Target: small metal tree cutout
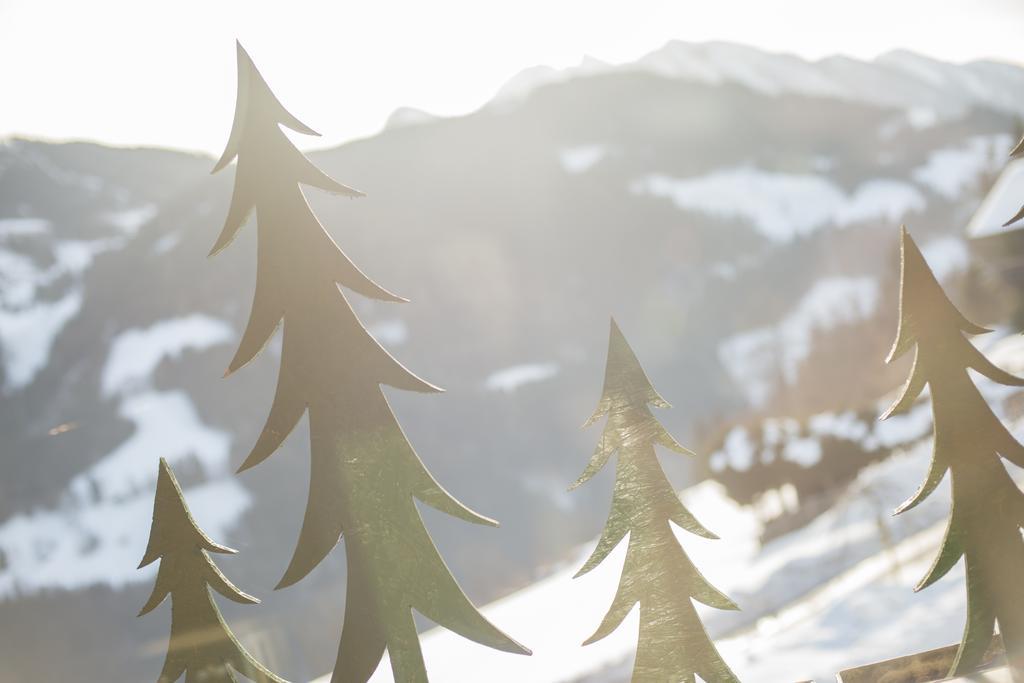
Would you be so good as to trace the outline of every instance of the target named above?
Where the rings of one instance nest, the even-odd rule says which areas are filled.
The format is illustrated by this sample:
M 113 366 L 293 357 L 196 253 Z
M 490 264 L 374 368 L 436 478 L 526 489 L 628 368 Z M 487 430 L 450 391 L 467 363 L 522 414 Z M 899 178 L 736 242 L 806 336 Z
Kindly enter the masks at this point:
M 964 337 L 990 331 L 968 321 L 948 299 L 905 227 L 902 231 L 902 270 L 897 338 L 887 360 L 891 361 L 916 347 L 913 367 L 901 395 L 881 418 L 910 407 L 926 386 L 930 387 L 935 428 L 933 457 L 926 479 L 916 493 L 896 510 L 897 515 L 914 507 L 930 495 L 949 471 L 952 485 L 952 511 L 939 554 L 916 590 L 924 589 L 944 576 L 961 558 L 965 559 L 967 591 L 967 623 L 950 675 L 964 675 L 979 665 L 998 622 L 1009 660 L 1016 672 L 1014 681 L 1024 681 L 1024 542 L 1020 533 L 1024 520 L 1024 495 L 1010 477 L 1000 457 L 1024 467 L 1024 449 L 996 417 L 972 381 L 968 369 L 1006 386 L 1024 386 L 1024 381 L 994 366 Z
M 159 683 L 172 683 L 184 675 L 186 682 L 235 683 L 234 671 L 257 683 L 286 683 L 252 657 L 237 640 L 223 619 L 211 593 L 211 588 L 229 599 L 242 604 L 258 604 L 259 600 L 241 591 L 226 578 L 209 557 L 208 552 L 231 554 L 237 552 L 214 542 L 199 528 L 188 509 L 178 482 L 166 461 L 161 459 L 154 505 L 152 525 L 147 549 L 139 567 L 144 567 L 159 559 L 160 564 L 153 592 L 138 616 L 148 614 L 170 596 L 172 615 L 170 641 L 164 665 L 158 679 Z
M 595 550 L 576 576 L 581 576 L 600 564 L 628 533 L 629 537 L 625 563 L 615 598 L 599 628 L 583 645 L 590 644 L 609 635 L 638 603 L 640 614 L 639 636 L 632 680 L 638 683 L 694 683 L 696 675 L 709 683 L 737 680 L 714 646 L 696 612 L 692 599 L 718 609 L 735 610 L 739 607 L 706 580 L 688 558 L 677 539 L 671 523 L 705 538 L 718 538 L 699 523 L 683 504 L 661 468 L 654 446 L 659 445 L 686 456 L 693 454 L 679 444 L 652 415 L 649 405 L 665 408 L 670 406 L 658 395 L 613 319 L 611 328 L 603 394 L 597 409 L 584 426 L 588 426 L 607 415 L 607 421 L 599 443 L 584 472 L 571 488 L 582 485 L 602 469 L 615 453 L 618 458 L 611 512 Z
M 1021 139 L 1010 153 L 1011 159 L 1016 159 L 1024 157 L 1024 136 Z M 1016 222 L 1024 217 L 1024 206 L 1022 206 L 1016 214 L 1005 223 L 1003 227 L 1006 227 Z
M 311 443 L 311 479 L 305 515 L 296 549 L 278 589 L 299 581 L 321 562 L 345 534 L 348 575 L 343 631 L 332 682 L 362 683 L 369 679 L 387 648 L 396 682 L 422 682 L 427 680 L 412 610 L 467 638 L 499 650 L 529 655 L 529 651 L 486 620 L 469 601 L 441 558 L 420 517 L 415 500 L 469 522 L 497 526 L 495 522 L 468 509 L 443 489 L 427 470 L 404 435 L 382 391 L 381 385 L 419 392 L 441 391 L 404 368 L 368 333 L 348 303 L 341 287 L 381 301 L 405 302 L 367 278 L 338 247 L 307 204 L 301 185 L 310 185 L 351 198 L 362 194 L 333 180 L 310 163 L 284 135 L 281 125 L 305 134 L 316 134 L 284 109 L 239 44 L 237 109 L 228 144 L 214 172 L 238 158 L 232 203 L 213 254 L 228 245 L 252 211 L 257 215 L 257 282 L 249 321 L 228 375 L 257 356 L 283 320 L 283 342 L 276 395 L 262 433 L 240 471 L 261 463 L 279 447 L 308 408 Z

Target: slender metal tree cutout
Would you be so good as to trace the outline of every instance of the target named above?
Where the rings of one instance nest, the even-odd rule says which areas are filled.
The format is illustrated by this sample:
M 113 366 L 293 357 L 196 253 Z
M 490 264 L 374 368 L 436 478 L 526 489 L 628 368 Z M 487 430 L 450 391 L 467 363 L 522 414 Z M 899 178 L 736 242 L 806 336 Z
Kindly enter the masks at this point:
M 387 648 L 397 682 L 427 681 L 412 610 L 472 640 L 500 650 L 529 655 L 529 651 L 486 620 L 464 594 L 437 551 L 417 511 L 415 499 L 466 521 L 496 526 L 496 522 L 467 509 L 435 481 L 408 442 L 381 389 L 382 384 L 405 390 L 432 392 L 441 390 L 412 374 L 376 342 L 356 316 L 339 287 L 383 301 L 406 301 L 370 281 L 334 243 L 307 203 L 300 185 L 310 185 L 353 198 L 362 194 L 331 179 L 314 166 L 292 145 L 280 127 L 316 135 L 282 107 L 244 50 L 238 46 L 238 103 L 229 142 L 214 171 L 220 170 L 237 157 L 234 192 L 227 220 L 212 253 L 226 247 L 252 211 L 256 212 L 258 237 L 257 278 L 250 319 L 228 374 L 252 360 L 283 321 L 283 342 L 277 390 L 265 427 L 240 471 L 259 464 L 278 448 L 308 408 L 312 458 L 309 497 L 297 546 L 278 589 L 304 578 L 345 536 L 348 573 L 344 624 L 333 681 L 337 683 L 364 683 L 372 674 Z
M 611 513 L 595 550 L 576 576 L 586 574 L 603 561 L 628 533 L 629 537 L 625 563 L 615 598 L 602 623 L 584 645 L 600 640 L 613 632 L 638 602 L 640 613 L 639 637 L 632 681 L 642 683 L 694 683 L 695 675 L 710 683 L 737 680 L 718 652 L 698 617 L 692 599 L 725 611 L 739 608 L 706 580 L 689 559 L 676 538 L 671 523 L 705 538 L 718 538 L 700 524 L 684 506 L 661 468 L 655 450 L 655 444 L 685 455 L 693 454 L 678 443 L 652 415 L 649 406 L 670 407 L 656 392 L 615 322 L 612 320 L 603 395 L 595 412 L 584 426 L 589 426 L 607 414 L 607 421 L 600 441 L 584 472 L 571 488 L 581 485 L 602 469 L 614 453 L 618 455 Z
M 146 615 L 171 595 L 172 613 L 170 640 L 164 665 L 158 683 L 174 683 L 184 674 L 186 682 L 235 683 L 235 671 L 257 683 L 286 683 L 253 658 L 238 641 L 223 619 L 213 599 L 211 588 L 229 599 L 242 604 L 258 604 L 259 600 L 241 591 L 226 578 L 209 557 L 208 552 L 234 554 L 235 550 L 215 543 L 199 528 L 188 509 L 178 482 L 166 461 L 161 459 L 154 505 L 152 526 L 147 549 L 139 567 L 144 567 L 159 559 L 160 564 L 153 592 L 138 616 Z
M 1024 137 L 1022 137 L 1010 154 L 1011 159 L 1018 159 L 1024 157 Z M 1024 218 L 1024 206 L 1022 206 L 1015 215 L 1006 222 L 1003 227 L 1006 227 Z
M 1016 669 L 1015 680 L 1024 681 L 1024 542 L 1020 533 L 1024 520 L 1024 496 L 1009 475 L 1000 456 L 1019 466 L 1024 466 L 1024 450 L 994 414 L 968 375 L 969 368 L 1004 386 L 1024 386 L 1024 381 L 994 366 L 964 337 L 990 331 L 968 321 L 950 302 L 905 227 L 902 231 L 902 270 L 897 338 L 887 360 L 892 361 L 916 346 L 913 368 L 901 394 L 881 419 L 910 407 L 928 384 L 930 388 L 935 429 L 933 455 L 927 478 L 915 494 L 895 511 L 899 514 L 916 506 L 932 493 L 949 470 L 953 489 L 951 515 L 939 554 L 916 590 L 924 589 L 944 576 L 961 558 L 965 558 L 967 593 L 967 619 L 964 634 L 950 675 L 963 675 L 978 665 L 998 623 L 1009 659 Z

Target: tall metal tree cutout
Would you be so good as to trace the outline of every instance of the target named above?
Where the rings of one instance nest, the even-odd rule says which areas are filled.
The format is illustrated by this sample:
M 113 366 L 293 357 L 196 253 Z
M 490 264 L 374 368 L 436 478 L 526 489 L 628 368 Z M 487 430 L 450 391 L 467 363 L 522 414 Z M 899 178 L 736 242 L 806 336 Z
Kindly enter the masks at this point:
M 242 604 L 258 604 L 259 600 L 241 591 L 225 577 L 209 557 L 208 552 L 234 554 L 235 550 L 215 543 L 199 528 L 188 509 L 178 482 L 166 461 L 161 459 L 154 505 L 152 527 L 147 549 L 139 567 L 144 567 L 159 559 L 160 565 L 152 594 L 138 616 L 146 615 L 171 595 L 172 617 L 169 647 L 158 683 L 172 683 L 184 675 L 187 682 L 236 683 L 235 670 L 256 683 L 286 683 L 252 657 L 238 641 L 224 621 L 210 592 L 211 588 L 229 599 Z
M 239 472 L 258 464 L 275 452 L 308 408 L 311 443 L 311 479 L 305 515 L 296 549 L 278 588 L 296 583 L 320 563 L 345 534 L 348 573 L 344 623 L 333 683 L 363 683 L 372 675 L 387 648 L 397 682 L 427 681 L 412 610 L 463 636 L 496 649 L 527 655 L 529 651 L 486 620 L 463 593 L 434 545 L 420 517 L 415 499 L 468 522 L 496 526 L 496 522 L 471 511 L 446 492 L 427 470 L 407 440 L 382 391 L 381 385 L 419 392 L 442 391 L 408 371 L 374 340 L 357 318 L 340 287 L 383 301 L 405 302 L 367 278 L 332 240 L 308 205 L 301 186 L 308 185 L 353 198 L 362 194 L 333 180 L 310 163 L 289 141 L 280 126 L 306 134 L 317 135 L 284 109 L 239 44 L 237 106 L 229 141 L 213 172 L 219 171 L 237 157 L 234 191 L 225 226 L 211 253 L 227 247 L 252 211 L 257 215 L 257 282 L 249 321 L 227 375 L 249 362 L 262 349 L 283 319 L 283 342 L 276 394 L 263 431 Z
M 611 512 L 595 550 L 575 577 L 581 576 L 599 565 L 628 533 L 629 539 L 624 567 L 613 603 L 596 632 L 583 645 L 592 643 L 612 633 L 638 602 L 640 615 L 639 635 L 632 681 L 647 683 L 694 683 L 696 674 L 709 683 L 737 680 L 707 634 L 691 600 L 695 599 L 716 609 L 735 610 L 739 608 L 702 576 L 678 542 L 671 523 L 705 538 L 717 539 L 685 508 L 661 467 L 654 448 L 656 444 L 685 455 L 694 455 L 678 443 L 653 416 L 648 405 L 666 408 L 670 405 L 656 392 L 614 320 L 612 319 L 603 395 L 595 412 L 583 426 L 587 427 L 606 415 L 607 420 L 601 439 L 586 468 L 571 490 L 586 482 L 604 467 L 614 453 L 618 455 Z
M 892 361 L 916 346 L 912 371 L 899 397 L 881 418 L 909 408 L 927 385 L 930 389 L 935 430 L 933 455 L 927 477 L 916 493 L 896 510 L 896 514 L 907 511 L 926 499 L 950 471 L 952 487 L 951 514 L 939 554 L 916 590 L 924 589 L 943 577 L 961 558 L 965 558 L 967 593 L 967 622 L 950 675 L 963 675 L 979 665 L 998 622 L 1009 659 L 1016 669 L 1015 681 L 1024 681 L 1024 542 L 1020 533 L 1024 520 L 1024 496 L 1009 475 L 1000 456 L 1024 468 L 1024 449 L 993 413 L 968 374 L 969 368 L 1004 386 L 1024 386 L 1024 381 L 994 366 L 964 337 L 991 331 L 969 322 L 950 302 L 910 235 L 903 227 L 901 241 L 902 260 L 898 334 L 887 361 Z

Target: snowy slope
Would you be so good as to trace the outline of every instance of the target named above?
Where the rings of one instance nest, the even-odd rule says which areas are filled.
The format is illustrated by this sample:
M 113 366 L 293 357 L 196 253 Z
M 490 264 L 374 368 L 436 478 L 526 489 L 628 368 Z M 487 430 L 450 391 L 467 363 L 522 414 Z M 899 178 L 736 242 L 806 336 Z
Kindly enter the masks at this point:
M 868 472 L 849 498 L 811 526 L 758 549 L 759 526 L 753 511 L 732 504 L 718 485 L 710 481 L 682 493 L 683 501 L 723 540 L 714 542 L 679 533 L 680 540 L 702 573 L 740 604 L 742 612 L 727 615 L 698 604 L 698 610 L 714 638 L 758 626 L 765 630 L 770 617 L 882 550 L 878 525 L 898 502 L 911 472 L 926 472 L 929 446 L 924 443 L 909 454 Z M 637 614 L 635 610 L 611 636 L 585 648 L 580 646 L 600 622 L 615 593 L 626 546 L 622 542 L 608 560 L 588 575 L 573 581 L 572 576 L 593 548 L 583 548 L 568 566 L 535 585 L 483 608 L 486 616 L 511 634 L 527 634 L 533 657 L 515 657 L 480 646 L 441 628 L 426 632 L 422 639 L 426 664 L 432 679 L 461 683 L 477 682 L 482 671 L 494 683 L 567 683 L 606 668 L 619 667 L 635 649 Z M 748 637 L 723 646 L 723 652 L 743 680 L 781 680 L 801 675 L 801 665 L 818 672 L 837 658 L 820 657 L 799 665 L 800 650 L 786 653 L 786 663 L 772 663 L 787 674 L 781 678 L 763 674 L 771 669 L 756 657 L 762 642 Z M 891 522 L 893 539 L 909 538 L 942 522 L 944 491 L 939 490 L 934 501 L 911 518 Z M 390 664 L 385 660 L 371 680 L 382 683 L 391 680 Z M 962 594 L 947 607 L 951 615 L 962 606 Z M 948 627 L 932 637 L 942 644 L 949 639 Z M 863 646 L 853 653 L 876 658 L 885 651 L 865 652 Z M 942 536 L 931 533 L 926 549 L 931 550 Z M 847 598 L 847 594 L 831 595 L 829 601 Z M 892 640 L 874 642 L 875 646 L 892 644 Z M 858 622 L 846 620 L 852 629 Z M 929 611 L 922 605 L 921 616 Z
M 654 174 L 636 181 L 630 189 L 635 193 L 670 198 L 679 208 L 702 212 L 728 219 L 737 218 L 750 222 L 769 239 L 783 242 L 827 226 L 846 227 L 853 224 L 874 220 L 897 221 L 904 216 L 924 209 L 926 201 L 920 190 L 905 181 L 881 178 L 866 182 L 848 194 L 821 175 L 804 175 L 766 172 L 750 167 L 730 168 L 693 178 L 681 179 Z
M 757 523 L 752 512 L 735 507 L 713 482 L 685 491 L 682 499 L 723 538 L 718 544 L 679 533 L 681 541 L 701 570 L 728 594 L 736 596 L 743 611 L 732 621 L 699 604 L 698 609 L 713 636 L 720 639 L 721 651 L 741 680 L 762 681 L 807 679 L 826 682 L 844 668 L 958 642 L 965 608 L 962 568 L 957 568 L 929 590 L 916 595 L 912 589 L 929 567 L 944 532 L 948 487 L 944 486 L 913 515 L 890 522 L 888 512 L 912 491 L 906 483 L 926 473 L 931 444 L 925 441 L 900 457 L 867 470 L 844 501 L 812 526 L 757 549 Z M 580 644 L 600 622 L 616 588 L 625 551 L 623 544 L 592 574 L 574 581 L 571 577 L 593 548 L 584 548 L 565 569 L 522 591 L 484 607 L 487 617 L 511 633 L 530 634 L 531 658 L 509 656 L 478 645 L 442 629 L 429 630 L 422 639 L 427 669 L 432 679 L 462 683 L 477 682 L 482 671 L 494 682 L 569 683 L 605 669 L 622 672 L 621 681 L 628 680 L 628 661 L 635 647 L 637 616 L 635 610 L 610 637 L 584 648 Z M 392 679 L 386 658 L 371 680 L 383 683 Z M 879 541 L 879 525 L 890 525 L 891 546 Z M 776 596 L 765 593 L 784 584 L 787 588 Z
M 173 467 L 187 463 L 202 470 L 207 482 L 185 491 L 194 514 L 210 536 L 224 539 L 250 505 L 250 495 L 232 474 L 229 462 L 231 435 L 204 423 L 190 397 L 182 391 L 157 391 L 151 385 L 152 372 L 164 361 L 188 350 L 199 351 L 228 342 L 232 336 L 231 328 L 219 320 L 197 314 L 161 322 L 148 328 L 127 330 L 115 337 L 102 372 L 102 393 L 119 399 L 119 413 L 133 425 L 133 434 L 115 449 L 72 479 L 56 507 L 33 509 L 0 523 L 0 552 L 7 561 L 0 569 L 0 599 L 31 595 L 41 590 L 60 588 L 71 590 L 99 584 L 118 588 L 128 583 L 151 581 L 156 567 L 136 571 L 137 559 L 142 556 L 148 537 L 157 470 L 154 462 L 164 456 Z
M 896 420 L 887 437 L 908 447 L 889 459 L 865 469 L 832 508 L 808 526 L 758 547 L 759 523 L 753 510 L 733 504 L 719 484 L 708 480 L 680 494 L 687 507 L 722 539 L 714 542 L 676 530 L 681 543 L 704 575 L 741 605 L 741 613 L 723 612 L 696 605 L 712 637 L 721 639 L 721 651 L 741 680 L 762 681 L 805 679 L 827 682 L 841 669 L 958 642 L 966 609 L 961 566 L 927 590 L 915 595 L 913 588 L 925 573 L 943 537 L 949 502 L 948 478 L 915 511 L 893 518 L 890 512 L 911 495 L 928 468 L 933 444 L 916 426 L 920 412 L 929 408 L 922 400 L 905 423 Z M 528 634 L 533 657 L 515 657 L 480 646 L 439 627 L 422 635 L 425 662 L 432 679 L 461 683 L 477 682 L 483 670 L 494 683 L 568 683 L 575 680 L 626 682 L 638 626 L 636 609 L 610 637 L 583 648 L 580 644 L 600 622 L 618 585 L 626 544 L 620 543 L 609 559 L 585 577 L 571 579 L 594 545 L 583 548 L 565 567 L 528 588 L 486 606 L 482 612 L 511 634 Z M 1024 342 L 1013 336 L 987 347 L 993 360 L 1012 371 L 1024 368 Z M 1002 412 L 1003 400 L 1018 391 L 982 379 L 978 384 L 997 411 Z M 386 657 L 371 680 L 382 683 L 392 680 Z M 1018 438 L 1024 435 L 1024 419 L 1011 423 Z M 1019 481 L 1024 481 L 1024 472 L 1010 466 Z M 314 682 L 328 683 L 329 675 Z

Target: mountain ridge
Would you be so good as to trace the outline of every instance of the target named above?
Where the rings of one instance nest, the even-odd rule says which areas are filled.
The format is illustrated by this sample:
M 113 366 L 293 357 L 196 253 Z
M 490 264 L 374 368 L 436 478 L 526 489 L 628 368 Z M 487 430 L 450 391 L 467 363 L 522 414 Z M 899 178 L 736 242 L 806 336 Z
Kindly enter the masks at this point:
M 886 106 L 919 107 L 926 103 L 944 117 L 960 115 L 974 106 L 987 106 L 1018 115 L 1024 115 L 1024 102 L 1010 94 L 1002 94 L 1000 89 L 1024 87 L 1024 66 L 988 59 L 974 60 L 960 64 L 947 62 L 904 49 L 889 50 L 868 61 L 838 54 L 809 60 L 790 53 L 776 52 L 725 41 L 691 42 L 673 40 L 633 61 L 613 65 L 585 56 L 579 65 L 560 69 L 544 66 L 529 67 L 508 79 L 485 106 L 500 106 L 527 96 L 538 87 L 574 78 L 614 72 L 646 71 L 672 78 L 710 83 L 735 82 L 767 94 L 791 93 L 867 101 Z M 943 81 L 955 86 L 957 90 L 943 89 Z

